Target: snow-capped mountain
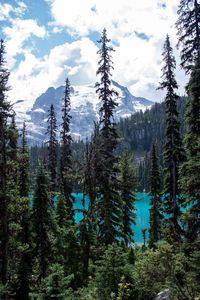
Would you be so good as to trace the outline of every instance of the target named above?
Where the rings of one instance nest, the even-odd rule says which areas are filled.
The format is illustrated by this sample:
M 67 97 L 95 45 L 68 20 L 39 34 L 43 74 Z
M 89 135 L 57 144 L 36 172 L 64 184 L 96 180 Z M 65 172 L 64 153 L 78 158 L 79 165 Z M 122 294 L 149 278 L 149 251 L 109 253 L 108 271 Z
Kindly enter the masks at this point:
M 28 135 L 28 139 L 31 144 L 35 144 L 42 143 L 47 138 L 45 134 L 47 127 L 47 115 L 51 104 L 53 104 L 56 112 L 58 126 L 61 122 L 62 118 L 62 111 L 61 111 L 64 93 L 64 86 L 56 88 L 51 87 L 44 93 L 36 99 L 32 107 L 25 108 L 25 104 L 23 100 L 19 100 L 13 105 L 16 112 L 16 119 L 19 127 L 22 126 L 23 121 L 26 121 Z M 94 121 L 97 121 L 98 117 L 98 112 L 100 105 L 97 93 L 96 92 L 94 83 L 89 85 L 71 87 L 71 93 L 70 97 L 71 101 L 71 131 L 74 138 L 83 139 L 91 135 L 94 125 Z M 127 117 L 140 110 L 144 111 L 155 103 L 142 97 L 136 97 L 131 94 L 128 89 L 113 81 L 112 83 L 113 87 L 118 93 L 118 97 L 115 98 L 118 105 L 115 112 L 115 120 L 117 121 L 121 118 Z

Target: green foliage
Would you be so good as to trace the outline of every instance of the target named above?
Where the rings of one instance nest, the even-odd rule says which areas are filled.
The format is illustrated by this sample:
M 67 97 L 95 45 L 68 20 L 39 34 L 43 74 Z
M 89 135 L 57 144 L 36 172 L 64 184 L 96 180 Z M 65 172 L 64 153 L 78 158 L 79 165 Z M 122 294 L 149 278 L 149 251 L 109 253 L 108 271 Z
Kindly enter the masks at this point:
M 5 66 L 6 65 L 5 56 L 5 46 L 3 40 L 0 40 L 0 282 L 4 287 L 8 282 L 8 276 L 9 254 L 9 206 L 11 203 L 10 197 L 12 195 L 9 186 L 9 180 L 13 188 L 13 182 L 14 176 L 13 171 L 16 165 L 12 160 L 11 155 L 12 150 L 14 150 L 14 154 L 16 149 L 12 149 L 13 143 L 9 144 L 9 136 L 8 131 L 11 135 L 11 130 L 8 129 L 8 120 L 12 115 L 11 110 L 11 106 L 6 97 L 6 93 L 9 89 L 8 84 L 9 77 L 9 73 Z M 12 192 L 16 192 L 14 189 Z M 12 132 L 14 135 L 14 130 Z M 5 296 L 6 298 L 6 291 Z M 14 127 L 14 121 L 13 124 Z
M 150 170 L 151 166 L 150 159 L 150 154 L 151 148 L 153 143 L 156 143 L 158 156 L 158 162 L 161 167 L 160 170 L 161 174 L 161 186 L 162 188 L 164 175 L 163 156 L 164 138 L 166 130 L 165 117 L 165 103 L 164 102 L 160 103 L 155 103 L 152 108 L 143 112 L 141 111 L 134 114 L 129 118 L 121 119 L 117 126 L 118 131 L 121 138 L 120 145 L 120 150 L 127 147 L 130 153 L 134 153 L 136 172 L 138 179 L 139 189 L 141 190 L 150 191 Z M 185 106 L 186 99 L 183 97 L 177 99 L 178 120 L 180 124 L 180 131 L 182 135 L 185 130 L 184 122 Z
M 180 207 L 182 201 L 182 197 L 180 195 L 180 189 L 178 185 L 179 176 L 178 169 L 180 165 L 184 158 L 181 138 L 180 133 L 180 127 L 178 119 L 177 102 L 178 97 L 175 91 L 178 87 L 175 77 L 174 70 L 175 72 L 176 64 L 175 59 L 173 55 L 173 50 L 170 44 L 169 36 L 167 34 L 166 40 L 164 44 L 164 50 L 163 54 L 164 66 L 162 69 L 162 81 L 159 88 L 166 90 L 165 104 L 166 110 L 166 131 L 165 135 L 164 158 L 165 172 L 164 191 L 165 195 L 163 201 L 164 199 L 164 210 L 168 217 L 168 225 L 170 226 L 170 230 L 173 231 L 174 235 L 173 239 L 179 242 L 180 238 L 181 229 L 178 221 L 181 214 Z
M 40 292 L 43 296 L 43 300 L 63 300 L 68 299 L 68 298 L 72 293 L 72 289 L 70 288 L 70 284 L 73 279 L 73 275 L 65 276 L 65 272 L 62 266 L 63 265 L 55 264 L 51 266 L 50 271 L 50 275 L 43 279 L 40 288 Z
M 176 23 L 176 25 L 178 32 L 179 39 L 178 46 L 181 46 L 181 65 L 187 71 L 191 70 L 192 65 L 194 64 L 196 59 L 199 54 L 200 38 L 200 5 L 197 0 L 181 0 L 179 5 L 178 12 L 179 17 Z
M 18 156 L 19 166 L 19 189 L 20 197 L 27 197 L 30 191 L 30 180 L 29 169 L 30 165 L 29 158 L 29 152 L 27 147 L 26 132 L 26 125 L 24 121 L 23 125 L 21 141 L 21 146 L 19 150 Z
M 35 245 L 34 254 L 37 259 L 39 264 L 39 268 L 38 275 L 39 279 L 46 277 L 47 273 L 48 266 L 50 259 L 52 246 L 51 237 L 52 230 L 54 226 L 52 211 L 48 189 L 48 178 L 44 169 L 41 165 L 37 172 L 36 182 L 33 200 L 32 217 L 33 226 L 33 230 Z
M 116 244 L 111 244 L 113 245 L 109 245 L 102 258 L 98 263 L 95 275 L 95 284 L 97 288 L 97 299 L 106 300 L 112 299 L 111 295 L 119 296 L 123 289 L 126 290 L 129 284 L 132 291 L 130 294 L 133 296 L 134 286 L 134 282 L 132 277 L 132 273 L 130 265 L 128 263 L 128 256 L 126 251 L 120 246 Z M 120 290 L 120 284 L 124 285 L 124 288 Z M 126 299 L 131 299 L 130 297 Z M 126 288 L 125 287 L 126 284 Z
M 73 275 L 73 287 L 79 286 L 80 274 L 80 248 L 78 243 L 76 226 L 69 220 L 68 215 L 68 206 L 66 205 L 66 201 L 62 194 L 59 198 L 56 211 L 56 215 L 57 225 L 55 241 L 55 253 L 56 257 L 55 261 L 61 265 L 62 265 L 66 276 Z
M 181 183 L 182 191 L 186 196 L 186 202 L 190 205 L 189 212 L 190 216 L 187 223 L 187 233 L 186 231 L 187 238 L 192 240 L 195 239 L 200 232 L 199 212 L 200 208 L 200 176 L 199 178 L 200 170 L 200 82 L 199 78 L 200 72 L 200 56 L 199 56 L 193 69 L 191 75 L 190 80 L 187 87 L 188 96 L 188 100 L 186 108 L 186 129 L 185 142 L 187 159 L 183 165 L 181 169 L 181 177 L 180 181 Z
M 118 137 L 115 124 L 113 121 L 113 116 L 114 110 L 117 105 L 113 98 L 117 94 L 111 87 L 111 70 L 112 68 L 111 53 L 114 49 L 107 44 L 111 41 L 107 37 L 106 29 L 104 29 L 100 40 L 99 41 L 101 47 L 98 53 L 100 55 L 99 66 L 97 71 L 97 75 L 100 75 L 100 83 L 96 83 L 97 92 L 101 103 L 100 112 L 100 130 L 99 161 L 100 165 L 97 179 L 98 181 L 98 199 L 99 237 L 101 243 L 107 245 L 115 241 L 120 234 L 119 230 L 120 218 L 120 200 L 118 191 L 117 170 L 117 159 L 114 153 L 118 141 L 117 140 Z
M 125 282 L 125 277 L 123 276 L 120 283 L 118 285 L 118 292 L 116 296 L 113 292 L 111 295 L 111 299 L 114 300 L 123 300 L 130 299 L 130 284 Z
M 50 134 L 49 147 L 53 140 L 53 152 L 48 156 L 49 149 L 45 146 L 32 148 L 32 161 L 31 170 L 33 175 L 39 160 L 44 161 L 50 166 L 50 175 L 52 183 L 57 175 L 56 154 L 60 159 L 60 189 L 55 195 L 57 205 L 52 206 L 52 196 L 49 192 L 52 188 L 45 167 L 39 165 L 32 199 L 27 198 L 34 183 L 29 174 L 29 153 L 26 141 L 26 125 L 23 126 L 21 148 L 17 146 L 18 134 L 13 113 L 9 103 L 6 99 L 9 73 L 5 67 L 5 53 L 3 41 L 0 45 L 0 298 L 5 299 L 27 300 L 31 297 L 35 299 L 86 300 L 152 300 L 165 289 L 169 291 L 171 299 L 192 300 L 200 298 L 199 280 L 200 276 L 200 244 L 199 237 L 200 229 L 199 214 L 200 132 L 200 80 L 200 57 L 196 60 L 187 89 L 188 99 L 186 110 L 186 125 L 185 142 L 187 159 L 178 173 L 179 166 L 182 161 L 181 139 L 180 132 L 184 132 L 184 123 L 179 128 L 179 121 L 183 119 L 184 99 L 179 101 L 174 90 L 178 87 L 174 77 L 175 63 L 168 36 L 165 43 L 163 77 L 160 88 L 166 88 L 165 106 L 157 104 L 149 111 L 137 113 L 129 119 L 121 121 L 118 128 L 124 138 L 119 146 L 116 127 L 113 118 L 116 105 L 114 98 L 117 94 L 111 87 L 112 52 L 106 30 L 102 31 L 99 66 L 97 73 L 100 77 L 100 82 L 95 85 L 101 102 L 99 123 L 95 125 L 95 130 L 90 142 L 86 145 L 82 142 L 73 143 L 70 134 L 70 84 L 67 78 L 65 88 L 61 137 L 61 144 L 57 147 L 55 128 L 55 116 L 51 105 L 48 130 Z M 150 236 L 149 247 L 147 241 L 147 228 L 142 229 L 144 245 L 132 246 L 131 241 L 133 234 L 131 227 L 135 220 L 134 206 L 136 183 L 134 163 L 127 153 L 136 150 L 135 158 L 140 161 L 137 173 L 141 181 L 140 187 L 150 188 L 151 195 L 150 224 Z M 164 127 L 166 131 L 166 139 L 164 148 L 165 178 L 165 191 L 170 196 L 165 204 L 165 212 L 172 218 L 167 230 L 169 243 L 163 240 L 159 241 L 161 237 L 161 204 L 160 189 L 163 182 L 159 172 L 163 165 L 162 159 Z M 79 224 L 74 224 L 74 215 L 72 191 L 77 178 L 76 188 L 84 187 L 84 195 L 89 196 L 89 208 L 81 210 L 83 217 Z M 185 201 L 185 213 L 180 216 L 180 196 L 179 183 L 181 183 Z M 191 4 L 199 5 L 196 0 L 182 0 L 181 5 L 188 5 L 187 10 L 192 8 Z M 149 149 L 156 140 L 158 156 L 153 145 L 150 167 Z M 186 54 L 184 63 L 193 62 L 193 57 L 189 60 Z M 189 41 L 189 45 L 193 45 L 186 35 L 181 42 Z M 196 50 L 189 47 L 189 51 L 196 56 Z M 180 243 L 174 244 L 174 235 Z M 185 229 L 185 236 L 178 229 Z M 120 161 L 116 155 L 122 153 Z M 75 165 L 77 170 L 75 176 L 73 169 Z M 80 165 L 85 154 L 84 164 Z M 188 20 L 183 20 L 183 24 L 187 24 Z M 195 17 L 192 10 L 190 16 Z M 126 144 L 127 150 L 122 151 Z M 186 7 L 180 9 L 185 12 Z M 164 122 L 166 113 L 166 127 Z M 179 228 L 180 222 L 183 227 Z
M 156 242 L 160 240 L 161 236 L 162 218 L 163 220 L 162 211 L 161 188 L 160 179 L 160 174 L 158 162 L 157 158 L 156 153 L 155 145 L 153 143 L 151 158 L 151 167 L 150 188 L 150 193 L 151 197 L 150 204 L 150 216 L 149 243 L 149 248 L 154 247 Z
M 146 251 L 139 251 L 137 254 L 137 258 L 135 263 L 134 274 L 136 284 L 138 292 L 138 299 L 144 299 L 151 300 L 155 299 L 156 294 L 164 289 L 168 286 L 168 280 L 172 272 L 173 262 L 173 249 L 171 245 L 166 244 L 158 245 L 158 249 L 154 251 L 150 249 L 146 249 Z
M 52 103 L 48 112 L 48 118 L 47 123 L 48 121 L 48 126 L 46 134 L 48 134 L 48 141 L 46 142 L 48 146 L 48 165 L 50 176 L 51 187 L 51 191 L 53 191 L 55 192 L 57 188 L 57 143 L 58 145 L 57 136 L 57 132 L 56 115 L 55 113 L 53 104 Z
M 128 155 L 128 151 L 129 150 L 125 149 L 119 161 L 119 186 L 122 210 L 121 212 L 122 216 L 122 236 L 126 244 L 127 245 L 131 243 L 134 234 L 132 229 L 132 225 L 135 224 L 135 218 L 136 218 L 134 202 L 135 201 L 135 197 L 136 183 L 137 185 L 135 171 L 132 165 L 132 163 Z
M 64 100 L 62 109 L 63 115 L 62 119 L 63 121 L 61 125 L 62 126 L 61 135 L 61 149 L 60 168 L 61 190 L 64 194 L 65 195 L 68 207 L 68 216 L 69 214 L 71 220 L 74 221 L 73 203 L 74 199 L 72 195 L 72 182 L 73 184 L 72 177 L 72 159 L 71 144 L 72 140 L 70 132 L 70 118 L 71 120 L 70 111 L 71 107 L 70 102 L 70 83 L 68 79 L 67 77 L 65 85 Z
M 101 172 L 101 163 L 100 148 L 101 138 L 100 134 L 99 125 L 100 124 L 96 123 L 94 125 L 94 132 L 92 136 L 91 137 L 91 141 L 86 144 L 85 158 L 84 160 L 83 169 L 82 174 L 83 172 L 83 177 L 82 182 L 84 195 L 87 195 L 89 198 L 89 206 L 88 213 L 90 217 L 93 227 L 95 222 L 95 218 L 98 214 L 97 209 L 97 205 L 98 187 L 98 180 L 99 172 Z

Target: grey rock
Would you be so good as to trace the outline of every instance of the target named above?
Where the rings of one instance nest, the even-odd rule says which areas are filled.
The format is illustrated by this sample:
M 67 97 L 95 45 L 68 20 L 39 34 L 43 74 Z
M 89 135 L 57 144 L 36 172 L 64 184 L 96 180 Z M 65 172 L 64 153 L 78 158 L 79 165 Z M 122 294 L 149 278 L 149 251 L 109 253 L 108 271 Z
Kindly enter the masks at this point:
M 97 93 L 96 95 L 95 84 L 84 86 L 78 86 L 71 87 L 71 132 L 74 139 L 85 139 L 91 135 L 94 127 L 94 121 L 98 121 L 98 113 L 100 105 Z M 46 138 L 47 118 L 50 105 L 53 104 L 56 111 L 58 127 L 62 122 L 62 106 L 64 94 L 64 86 L 61 86 L 57 88 L 49 87 L 47 91 L 38 97 L 34 102 L 32 108 L 26 113 L 27 117 L 26 119 L 29 143 L 34 144 L 38 144 L 44 142 Z M 115 99 L 118 105 L 115 111 L 115 121 L 117 122 L 121 118 L 127 117 L 139 110 L 145 110 L 153 105 L 155 103 L 142 97 L 134 97 L 127 88 L 114 81 L 112 82 L 113 88 L 118 91 L 119 96 Z M 17 122 L 19 126 L 22 126 L 24 114 L 20 111 L 17 111 Z
M 160 292 L 157 296 L 155 300 L 171 300 L 170 293 L 171 295 L 170 289 L 165 289 L 164 291 Z

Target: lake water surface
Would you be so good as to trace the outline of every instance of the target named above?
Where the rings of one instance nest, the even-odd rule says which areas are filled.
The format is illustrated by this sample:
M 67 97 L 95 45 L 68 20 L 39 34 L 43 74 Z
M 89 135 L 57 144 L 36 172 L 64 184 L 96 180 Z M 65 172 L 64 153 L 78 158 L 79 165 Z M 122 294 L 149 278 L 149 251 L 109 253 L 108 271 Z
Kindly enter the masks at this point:
M 134 234 L 133 239 L 136 243 L 141 243 L 143 242 L 142 233 L 142 229 L 146 228 L 147 230 L 147 235 L 146 235 L 148 238 L 149 220 L 149 208 L 150 208 L 149 204 L 150 196 L 146 193 L 137 193 L 136 196 L 138 200 L 136 202 L 135 200 L 136 216 L 136 225 L 132 225 L 133 230 Z M 83 197 L 83 193 L 74 193 L 75 200 L 74 207 L 76 209 L 82 209 L 83 207 L 82 201 Z M 77 223 L 81 220 L 82 216 L 82 213 L 78 212 L 75 213 L 75 218 Z M 86 208 L 88 204 L 88 200 L 86 197 L 85 206 Z

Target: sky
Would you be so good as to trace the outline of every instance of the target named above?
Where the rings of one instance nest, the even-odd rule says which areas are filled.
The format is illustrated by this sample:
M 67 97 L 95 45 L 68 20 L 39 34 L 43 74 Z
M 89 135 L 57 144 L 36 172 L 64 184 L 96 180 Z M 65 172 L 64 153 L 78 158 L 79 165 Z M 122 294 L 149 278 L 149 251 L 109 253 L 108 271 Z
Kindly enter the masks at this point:
M 22 0 L 0 0 L 0 37 L 5 41 L 7 66 L 10 71 L 10 87 L 9 98 L 12 103 L 20 99 L 27 100 L 30 104 L 50 86 L 57 87 L 64 84 L 66 77 L 68 77 L 72 85 L 83 85 L 98 81 L 96 75 L 98 59 L 99 41 L 103 28 L 106 28 L 108 36 L 111 40 L 111 44 L 115 50 L 112 54 L 113 65 L 112 78 L 122 85 L 127 86 L 133 95 L 144 97 L 151 100 L 161 102 L 164 98 L 164 93 L 156 89 L 159 84 L 161 74 L 163 45 L 167 34 L 169 34 L 171 43 L 177 63 L 176 78 L 179 86 L 178 95 L 184 95 L 184 87 L 187 81 L 185 74 L 180 68 L 179 52 L 176 47 L 177 41 L 175 23 L 177 19 L 177 10 L 180 0 Z

